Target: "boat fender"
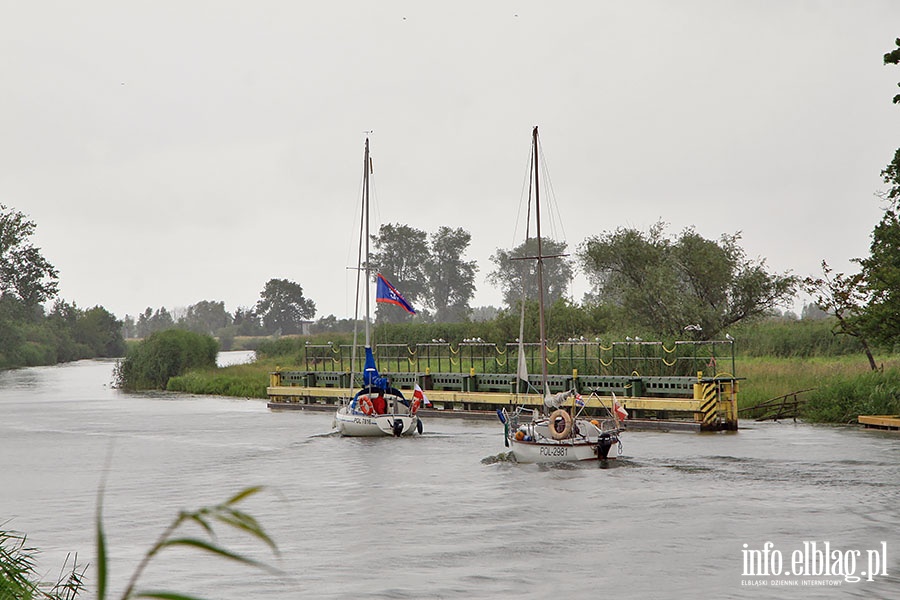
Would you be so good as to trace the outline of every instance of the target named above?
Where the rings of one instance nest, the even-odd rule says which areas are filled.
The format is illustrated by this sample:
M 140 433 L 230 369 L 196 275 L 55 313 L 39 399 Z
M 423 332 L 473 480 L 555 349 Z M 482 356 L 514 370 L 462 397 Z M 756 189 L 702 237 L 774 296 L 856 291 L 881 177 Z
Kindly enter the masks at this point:
M 523 441 L 525 437 L 525 433 L 520 430 L 515 433 L 515 439 L 519 441 Z
M 359 410 L 364 414 L 368 416 L 373 415 L 374 411 L 374 406 L 371 400 L 366 397 L 364 397 L 359 400 Z
M 423 424 L 421 419 L 417 419 L 417 423 L 416 425 L 418 434 L 422 435 L 423 431 Z
M 415 399 L 412 404 L 410 410 L 410 415 L 416 415 L 417 412 L 420 407 L 421 403 L 420 399 Z
M 597 449 L 598 453 L 598 458 L 602 460 L 606 460 L 613 443 L 611 435 L 608 433 L 603 433 L 600 437 L 598 443 Z
M 571 415 L 565 409 L 559 409 L 550 414 L 548 426 L 551 436 L 555 440 L 562 440 L 568 438 L 572 431 L 573 424 Z
M 403 421 L 400 419 L 394 419 L 392 428 L 394 436 L 399 437 L 403 434 Z

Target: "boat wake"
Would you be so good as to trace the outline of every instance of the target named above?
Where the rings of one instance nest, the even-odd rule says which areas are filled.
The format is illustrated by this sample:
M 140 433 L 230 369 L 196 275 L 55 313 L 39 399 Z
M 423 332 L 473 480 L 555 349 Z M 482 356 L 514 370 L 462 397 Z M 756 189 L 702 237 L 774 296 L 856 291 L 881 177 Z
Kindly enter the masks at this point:
M 481 460 L 481 463 L 487 465 L 501 463 L 517 463 L 515 456 L 512 452 L 502 452 L 502 453 L 486 457 Z
M 339 430 L 336 428 L 328 432 L 312 434 L 307 437 L 311 438 L 332 437 L 338 437 L 340 434 Z

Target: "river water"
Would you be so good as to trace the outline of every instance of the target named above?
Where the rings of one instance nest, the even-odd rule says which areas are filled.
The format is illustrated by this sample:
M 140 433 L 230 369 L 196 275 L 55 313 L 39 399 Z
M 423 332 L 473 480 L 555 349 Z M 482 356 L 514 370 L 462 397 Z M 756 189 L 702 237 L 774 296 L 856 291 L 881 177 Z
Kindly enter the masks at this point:
M 216 599 L 371 598 L 785 598 L 888 598 L 900 595 L 900 434 L 804 424 L 742 422 L 740 432 L 716 434 L 629 432 L 624 435 L 624 458 L 607 467 L 519 465 L 503 459 L 502 427 L 494 421 L 427 419 L 423 436 L 406 439 L 350 439 L 331 436 L 332 414 L 267 409 L 265 401 L 156 393 L 126 394 L 110 387 L 112 361 L 83 361 L 59 366 L 0 372 L 0 524 L 28 535 L 28 545 L 39 548 L 38 570 L 54 581 L 68 552 L 77 552 L 80 562 L 95 562 L 94 527 L 99 491 L 104 478 L 103 521 L 107 537 L 112 597 L 121 592 L 139 560 L 178 511 L 219 503 L 246 486 L 265 485 L 267 490 L 249 499 L 244 508 L 258 518 L 278 546 L 279 556 L 245 537 L 223 532 L 218 543 L 278 567 L 280 572 L 263 571 L 189 550 L 167 549 L 154 560 L 138 587 L 171 590 Z M 223 353 L 222 360 L 244 360 L 247 355 Z M 88 568 L 90 598 L 96 573 Z

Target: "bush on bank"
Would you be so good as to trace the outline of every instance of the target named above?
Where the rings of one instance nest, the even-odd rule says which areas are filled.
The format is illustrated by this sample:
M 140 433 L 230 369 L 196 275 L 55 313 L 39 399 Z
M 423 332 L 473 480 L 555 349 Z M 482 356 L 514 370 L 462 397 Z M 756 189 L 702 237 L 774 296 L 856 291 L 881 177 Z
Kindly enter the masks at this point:
M 155 333 L 131 348 L 126 358 L 118 363 L 114 371 L 114 379 L 117 387 L 128 390 L 149 389 L 166 389 L 170 378 L 182 375 L 191 369 L 215 368 L 218 345 L 213 337 L 184 330 L 171 329 Z

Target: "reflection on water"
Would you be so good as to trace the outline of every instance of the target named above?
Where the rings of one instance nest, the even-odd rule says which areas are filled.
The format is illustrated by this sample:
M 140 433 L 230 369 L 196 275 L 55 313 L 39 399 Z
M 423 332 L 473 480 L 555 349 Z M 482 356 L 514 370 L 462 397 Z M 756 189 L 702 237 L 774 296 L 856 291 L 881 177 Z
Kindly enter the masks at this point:
M 890 597 L 898 584 L 900 545 L 896 525 L 900 516 L 900 438 L 897 434 L 787 423 L 744 423 L 738 433 L 709 434 L 630 432 L 623 436 L 625 456 L 617 461 L 560 466 L 521 465 L 507 459 L 501 427 L 495 422 L 429 418 L 418 438 L 350 439 L 331 435 L 332 414 L 268 410 L 264 401 L 157 393 L 125 394 L 110 387 L 111 362 L 83 361 L 71 365 L 0 372 L 0 522 L 28 534 L 28 543 L 41 549 L 41 570 L 52 573 L 70 550 L 93 562 L 93 525 L 98 487 L 108 461 L 103 514 L 110 546 L 114 593 L 176 512 L 220 501 L 246 485 L 266 485 L 268 491 L 247 504 L 279 545 L 281 559 L 239 539 L 240 550 L 278 565 L 286 574 L 274 575 L 220 562 L 188 552 L 165 551 L 146 584 L 213 598 L 548 598 L 567 591 L 572 597 L 663 598 L 787 598 Z M 743 572 L 743 551 L 771 543 L 787 557 L 811 541 L 863 553 L 886 541 L 889 577 L 832 587 L 749 586 Z

